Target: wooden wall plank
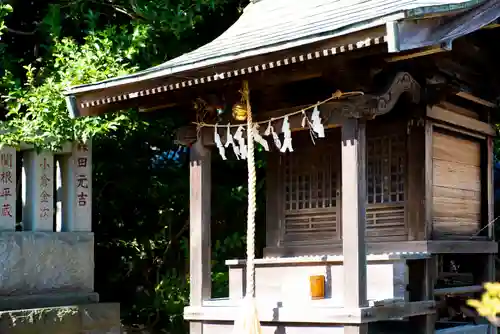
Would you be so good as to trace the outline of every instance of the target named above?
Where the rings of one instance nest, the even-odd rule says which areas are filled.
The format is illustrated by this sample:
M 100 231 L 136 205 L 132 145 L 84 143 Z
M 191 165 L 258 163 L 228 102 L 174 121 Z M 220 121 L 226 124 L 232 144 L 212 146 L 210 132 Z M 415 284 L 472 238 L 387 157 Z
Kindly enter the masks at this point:
M 479 191 L 455 188 L 439 186 L 433 186 L 433 197 L 442 197 L 454 199 L 470 200 L 481 201 L 481 194 Z
M 480 166 L 480 150 L 479 143 L 474 141 L 468 140 L 463 138 L 450 136 L 450 135 L 438 132 L 433 132 L 433 157 L 441 160 L 475 166 Z
M 478 166 L 465 165 L 457 162 L 453 162 L 434 159 L 433 164 L 433 181 L 434 186 L 446 187 L 458 189 L 477 191 L 481 191 L 481 174 L 480 167 Z
M 451 238 L 472 237 L 481 227 L 481 149 L 480 142 L 473 138 L 466 138 L 450 132 L 433 131 L 433 185 L 432 189 L 433 201 L 432 221 L 434 238 Z
M 472 216 L 480 217 L 480 211 L 481 205 L 480 201 L 476 200 L 470 200 L 453 198 L 439 197 L 435 197 L 434 202 L 434 217 Z

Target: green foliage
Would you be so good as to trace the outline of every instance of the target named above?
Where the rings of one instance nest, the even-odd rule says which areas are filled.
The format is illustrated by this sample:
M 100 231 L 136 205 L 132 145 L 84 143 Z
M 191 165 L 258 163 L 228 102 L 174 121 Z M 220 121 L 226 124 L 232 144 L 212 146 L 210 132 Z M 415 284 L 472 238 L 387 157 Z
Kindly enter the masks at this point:
M 202 11 L 207 8 L 214 9 L 226 4 L 230 0 L 162 1 L 120 1 L 107 4 L 104 2 L 99 5 L 106 8 L 102 11 L 96 11 L 94 1 L 58 2 L 49 3 L 37 29 L 45 33 L 42 39 L 45 52 L 43 58 L 37 57 L 23 65 L 24 77 L 19 77 L 19 65 L 9 59 L 5 45 L 0 50 L 0 54 L 4 59 L 4 74 L 0 79 L 0 84 L 4 91 L 3 97 L 7 113 L 5 118 L 7 122 L 0 123 L 0 142 L 4 144 L 17 145 L 22 142 L 29 143 L 41 148 L 56 149 L 67 141 L 83 141 L 98 134 L 106 134 L 120 126 L 135 127 L 134 120 L 124 114 L 74 120 L 69 118 L 63 93 L 66 88 L 76 85 L 94 82 L 136 71 L 141 67 L 151 66 L 159 57 L 161 45 L 145 43 L 163 32 L 172 40 L 179 39 L 184 32 L 193 30 L 194 26 L 202 21 Z M 62 16 L 68 16 L 73 19 L 76 26 L 85 27 L 83 37 L 80 30 L 75 37 L 65 36 Z M 11 5 L 1 5 L 0 10 L 0 32 L 7 30 L 4 19 L 12 10 Z M 124 15 L 126 20 L 115 19 L 118 14 Z M 77 27 L 70 27 L 69 32 L 73 34 Z M 107 18 L 111 11 L 113 19 Z
M 90 34 L 84 38 L 84 43 L 80 45 L 70 38 L 54 39 L 51 56 L 46 60 L 49 65 L 36 68 L 30 64 L 25 66 L 26 72 L 26 80 L 22 85 L 8 70 L 1 83 L 7 93 L 3 96 L 8 110 L 7 121 L 0 125 L 0 142 L 11 145 L 17 145 L 22 142 L 29 143 L 42 148 L 56 149 L 68 141 L 84 141 L 98 134 L 105 134 L 121 125 L 131 126 L 132 119 L 124 113 L 101 117 L 70 119 L 62 92 L 67 88 L 79 84 L 97 81 L 128 73 L 138 68 L 130 65 L 130 61 L 144 43 L 146 35 L 142 26 L 136 26 L 133 34 L 116 40 L 117 28 L 111 28 Z
M 0 4 L 0 36 L 3 35 L 3 34 L 6 29 L 6 27 L 4 19 L 8 14 L 12 12 L 12 6 L 8 4 Z

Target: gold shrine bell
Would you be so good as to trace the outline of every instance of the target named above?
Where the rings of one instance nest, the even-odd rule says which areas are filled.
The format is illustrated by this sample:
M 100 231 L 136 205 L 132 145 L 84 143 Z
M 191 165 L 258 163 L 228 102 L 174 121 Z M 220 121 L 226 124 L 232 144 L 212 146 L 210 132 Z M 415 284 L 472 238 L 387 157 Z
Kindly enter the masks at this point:
M 247 116 L 247 109 L 245 105 L 241 103 L 237 103 L 233 105 L 232 110 L 232 115 L 234 119 L 238 121 L 242 121 L 246 120 Z

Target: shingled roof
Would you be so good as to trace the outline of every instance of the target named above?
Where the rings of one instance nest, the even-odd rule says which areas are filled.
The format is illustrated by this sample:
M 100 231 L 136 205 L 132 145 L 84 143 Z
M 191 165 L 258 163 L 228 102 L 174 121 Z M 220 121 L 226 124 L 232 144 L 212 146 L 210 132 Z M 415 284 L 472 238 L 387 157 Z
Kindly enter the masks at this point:
M 77 86 L 67 90 L 66 95 L 78 95 L 108 88 L 144 82 L 149 80 L 165 78 L 185 72 L 213 68 L 215 73 L 218 65 L 302 46 L 368 29 L 385 25 L 390 22 L 396 22 L 413 18 L 468 10 L 480 4 L 495 3 L 495 1 L 473 0 L 306 0 L 257 0 L 250 3 L 236 23 L 215 40 L 193 51 L 154 67 L 133 74 L 106 80 L 97 83 Z

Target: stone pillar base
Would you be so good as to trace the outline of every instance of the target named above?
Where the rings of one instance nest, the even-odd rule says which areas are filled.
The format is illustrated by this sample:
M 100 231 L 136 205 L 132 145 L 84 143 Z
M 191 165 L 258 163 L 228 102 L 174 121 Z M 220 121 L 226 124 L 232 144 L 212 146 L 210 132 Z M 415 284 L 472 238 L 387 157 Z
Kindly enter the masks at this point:
M 48 334 L 117 334 L 121 333 L 120 314 L 120 308 L 118 303 L 104 303 L 102 304 L 93 304 L 73 306 L 48 308 L 28 309 L 0 312 L 0 333 L 19 334 Z
M 64 292 L 62 293 L 38 294 L 15 296 L 0 296 L 0 311 L 8 311 L 39 308 L 48 308 L 63 307 L 69 305 L 84 305 L 98 303 L 99 301 L 99 295 L 95 292 Z

